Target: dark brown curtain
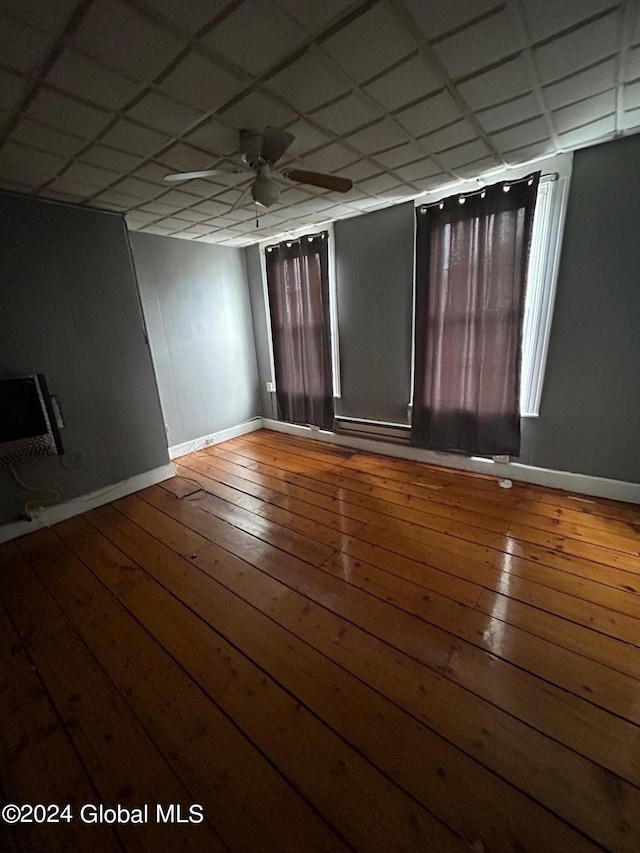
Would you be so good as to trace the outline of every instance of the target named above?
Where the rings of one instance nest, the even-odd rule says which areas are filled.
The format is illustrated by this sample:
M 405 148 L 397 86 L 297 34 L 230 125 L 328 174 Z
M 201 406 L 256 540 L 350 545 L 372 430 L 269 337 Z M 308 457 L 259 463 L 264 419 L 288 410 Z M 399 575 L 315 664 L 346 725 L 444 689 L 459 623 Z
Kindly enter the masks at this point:
M 265 255 L 275 368 L 276 392 L 280 416 L 283 420 L 295 423 L 316 425 L 324 429 L 332 429 L 334 416 L 330 331 L 327 235 L 324 233 L 267 247 Z
M 412 424 L 412 441 L 415 445 L 440 450 L 460 450 L 483 455 L 506 454 L 518 457 L 520 449 L 519 401 L 522 323 L 530 240 L 540 172 L 520 181 L 498 183 L 472 195 L 455 197 L 417 209 L 416 256 L 416 310 L 415 385 Z

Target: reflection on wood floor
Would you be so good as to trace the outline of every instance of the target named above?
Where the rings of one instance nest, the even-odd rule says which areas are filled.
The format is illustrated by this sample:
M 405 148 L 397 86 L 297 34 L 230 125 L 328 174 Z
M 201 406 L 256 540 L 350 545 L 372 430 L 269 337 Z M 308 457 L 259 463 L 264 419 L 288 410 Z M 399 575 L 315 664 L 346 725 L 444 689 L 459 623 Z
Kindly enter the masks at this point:
M 279 851 L 527 851 L 640 850 L 640 508 L 527 485 L 501 491 L 496 480 L 349 450 L 263 430 L 182 458 L 175 479 L 0 547 L 0 640 L 2 700 L 0 704 L 0 774 L 5 802 L 72 804 L 73 820 L 52 824 L 25 823 L 8 841 L 16 850 Z M 79 809 L 86 803 L 133 809 L 149 804 L 147 823 L 83 824 Z M 155 804 L 176 804 L 171 823 L 159 823 Z M 203 805 L 203 823 L 187 822 L 191 804 Z

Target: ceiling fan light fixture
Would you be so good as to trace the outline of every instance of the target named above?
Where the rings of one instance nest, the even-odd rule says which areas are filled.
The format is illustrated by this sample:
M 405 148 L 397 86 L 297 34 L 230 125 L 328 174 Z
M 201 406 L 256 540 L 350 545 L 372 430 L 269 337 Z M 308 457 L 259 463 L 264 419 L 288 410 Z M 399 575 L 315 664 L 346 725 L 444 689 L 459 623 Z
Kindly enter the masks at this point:
M 255 202 L 261 206 L 268 207 L 276 203 L 280 197 L 280 190 L 276 183 L 268 177 L 258 176 L 251 189 L 251 195 Z

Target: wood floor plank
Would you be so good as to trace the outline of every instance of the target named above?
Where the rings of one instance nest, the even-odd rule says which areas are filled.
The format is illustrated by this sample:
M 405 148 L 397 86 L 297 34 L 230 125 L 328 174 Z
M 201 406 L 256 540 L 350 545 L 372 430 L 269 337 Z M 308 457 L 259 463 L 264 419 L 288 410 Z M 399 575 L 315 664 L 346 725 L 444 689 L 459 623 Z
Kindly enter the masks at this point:
M 462 850 L 461 842 L 349 746 L 302 704 L 189 609 L 145 575 L 117 548 L 79 519 L 60 525 L 60 533 L 65 541 L 153 633 L 211 697 L 215 696 L 223 709 L 245 733 L 291 781 L 318 810 L 332 814 L 334 823 L 343 838 L 357 849 L 388 851 L 394 844 L 408 850 L 423 850 L 426 838 L 439 847 Z M 296 755 L 296 763 L 290 761 L 291 751 Z M 309 838 L 300 829 L 298 837 Z
M 344 845 L 285 780 L 216 706 L 194 684 L 188 675 L 106 590 L 61 541 L 52 542 L 52 534 L 43 542 L 43 534 L 29 538 L 40 542 L 48 554 L 44 560 L 34 554 L 35 568 L 72 619 L 77 630 L 91 640 L 93 649 L 101 664 L 123 693 L 155 743 L 161 745 L 168 761 L 173 759 L 182 780 L 189 780 L 189 791 L 183 790 L 179 799 L 157 801 L 202 804 L 214 827 L 229 847 L 242 850 L 298 850 L 299 837 L 305 837 L 310 851 L 344 850 Z M 185 848 L 215 849 L 222 844 L 209 832 L 199 838 L 185 839 L 185 827 L 179 827 L 177 834 Z M 131 587 L 137 570 L 135 565 L 126 564 L 119 580 L 120 587 Z M 62 536 L 68 527 L 72 530 L 82 521 L 70 520 L 59 525 Z M 107 624 L 110 629 L 96 632 L 96 627 Z
M 275 593 L 260 592 L 261 581 L 256 577 L 245 579 L 243 571 L 244 596 L 258 596 L 262 610 L 286 621 L 284 625 L 349 670 L 478 759 L 494 767 L 494 761 L 499 765 L 501 774 L 513 782 L 515 776 L 527 791 L 536 781 L 535 774 L 523 773 L 522 743 L 541 738 L 534 752 L 539 756 L 557 748 L 556 744 L 508 715 L 478 699 L 452 682 L 445 680 L 420 663 L 378 644 L 368 653 L 354 654 L 354 630 L 359 645 L 364 639 L 355 627 L 329 629 L 308 616 L 315 611 L 312 600 L 300 605 L 297 614 L 279 606 Z M 157 518 L 154 535 L 188 555 L 199 565 L 205 562 L 198 552 L 197 539 L 180 541 L 184 536 L 185 525 L 197 528 L 206 539 L 220 541 L 220 533 L 211 534 L 212 521 L 201 507 L 184 504 L 158 488 L 144 491 L 145 500 L 161 508 L 179 523 L 170 527 L 161 517 Z M 583 780 L 588 790 L 580 794 L 580 810 L 586 802 L 603 795 L 606 800 L 598 807 L 606 812 L 612 807 L 605 804 L 610 795 L 604 793 L 602 774 L 609 772 L 566 750 L 561 758 L 556 755 L 543 775 L 541 797 L 548 797 L 548 784 L 574 796 L 576 783 L 566 778 L 560 783 L 557 777 L 560 768 L 571 773 L 571 778 Z M 296 568 L 291 557 L 284 560 L 261 549 L 249 559 L 276 580 L 286 574 L 290 591 L 307 581 L 302 570 L 294 581 L 289 576 Z M 141 512 L 149 524 L 149 514 L 131 498 L 118 502 L 130 517 L 139 519 Z M 628 839 L 617 838 L 615 844 L 635 845 L 632 822 L 628 819 L 616 825 Z M 637 789 L 622 783 L 629 811 L 633 812 Z M 316 600 L 317 594 L 315 582 L 306 592 Z M 442 700 L 448 711 L 442 719 L 438 712 Z M 515 764 L 505 767 L 503 762 L 507 755 Z M 496 735 L 501 742 L 499 747 L 491 742 Z M 223 567 L 216 562 L 216 577 Z M 394 672 L 393 683 L 389 682 L 389 670 Z M 226 545 L 235 549 L 234 540 Z M 566 807 L 570 810 L 577 807 L 575 803 Z M 289 591 L 286 599 L 291 603 Z
M 60 851 L 90 847 L 98 853 L 122 849 L 119 839 L 111 826 L 89 827 L 83 825 L 76 819 L 83 804 L 97 801 L 98 794 L 73 745 L 39 675 L 27 654 L 6 610 L 0 606 L 0 778 L 5 780 L 5 802 L 21 805 L 26 803 L 55 804 L 63 808 L 69 803 L 74 820 L 55 823 L 32 823 L 8 827 L 18 847 L 35 850 Z M 3 555 L 8 559 L 9 546 L 4 546 Z
M 4 573 L 0 596 L 41 676 L 46 680 L 52 698 L 78 753 L 91 776 L 104 804 L 110 807 L 136 808 L 146 804 L 182 802 L 185 793 L 172 771 L 113 685 L 108 679 L 26 560 L 12 555 L 10 571 Z M 189 850 L 189 845 L 184 828 L 169 824 L 163 826 L 151 821 L 143 825 L 118 824 L 118 833 L 127 848 L 133 850 L 157 851 L 165 842 L 179 850 Z M 38 534 L 32 534 L 19 544 L 28 551 Z M 124 760 L 135 754 L 135 762 Z M 190 827 L 197 836 L 199 828 Z
M 463 548 L 469 556 L 481 559 L 483 554 L 489 552 L 494 562 L 504 559 L 504 554 L 559 569 L 568 574 L 575 574 L 637 595 L 640 585 L 637 581 L 640 558 L 577 542 L 575 548 L 569 548 L 557 539 L 558 550 L 520 540 L 510 534 L 510 525 L 504 522 L 500 533 L 440 518 L 430 513 L 432 504 L 426 499 L 409 493 L 355 480 L 332 472 L 318 474 L 300 464 L 282 463 L 282 471 L 287 472 L 284 476 L 312 491 L 317 489 L 326 495 L 332 493 L 327 489 L 330 483 L 335 486 L 334 495 L 338 494 L 349 502 L 379 514 L 371 524 L 423 541 L 427 537 L 434 539 L 439 534 L 442 547 L 457 553 Z M 266 461 L 255 471 L 273 474 L 279 470 L 274 467 L 275 455 L 252 450 L 258 457 Z M 586 548 L 590 552 L 588 557 L 582 553 Z M 635 605 L 640 606 L 639 594 Z M 610 563 L 599 562 L 610 558 Z
M 204 804 L 205 824 L 71 826 L 62 832 L 34 825 L 0 843 L 12 850 L 162 850 L 292 851 L 475 850 L 528 853 L 607 850 L 637 853 L 640 843 L 640 507 L 517 482 L 503 491 L 492 474 L 470 474 L 263 429 L 189 454 L 178 461 L 176 478 L 0 547 L 0 796 L 32 801 L 47 796 L 133 806 L 137 800 Z
M 288 605 L 284 608 L 273 582 L 248 571 L 247 564 L 206 543 L 196 534 L 185 537 L 184 532 L 148 506 L 129 500 L 117 504 L 127 515 L 152 533 L 154 539 L 147 539 L 148 556 L 140 554 L 140 535 L 130 537 L 127 548 L 137 548 L 137 559 L 152 571 L 167 570 L 167 561 L 157 549 L 155 524 L 159 524 L 172 548 L 184 548 L 191 561 L 270 618 L 265 624 L 254 616 L 250 623 L 261 626 L 259 631 L 246 629 L 250 621 L 235 613 L 234 601 L 217 593 L 209 597 L 200 586 L 190 593 L 190 604 L 217 625 L 225 625 L 224 631 L 270 671 L 277 671 L 282 679 L 291 668 L 304 676 L 291 686 L 324 717 L 329 719 L 363 750 L 377 756 L 403 784 L 414 785 L 416 795 L 429 798 L 432 808 L 465 827 L 467 839 L 484 838 L 492 849 L 511 849 L 519 843 L 526 849 L 545 849 L 549 838 L 559 839 L 567 833 L 562 825 L 557 825 L 500 783 L 496 777 L 482 772 L 475 762 L 470 763 L 423 727 L 410 725 L 406 741 L 401 735 L 408 727 L 400 711 L 358 681 L 349 680 L 334 664 L 347 662 L 339 656 L 333 665 L 312 651 L 319 641 L 324 649 L 338 645 L 348 652 L 347 632 L 355 636 L 354 628 L 338 624 L 330 628 L 325 614 L 304 598 L 296 608 L 290 600 L 290 592 L 284 592 Z M 375 655 L 361 653 L 356 656 L 374 683 L 384 678 L 386 660 L 378 663 L 379 647 Z M 510 820 L 496 820 L 492 805 L 496 796 L 507 798 L 509 812 L 520 815 L 520 830 L 509 829 Z M 293 633 L 283 650 L 273 629 L 268 628 L 272 618 Z M 321 674 L 321 684 L 327 688 L 314 689 L 309 673 Z M 424 688 L 422 675 L 412 688 L 420 697 Z M 375 747 L 383 741 L 390 747 L 381 753 Z M 537 816 L 530 822 L 525 815 L 533 808 Z M 446 792 L 452 784 L 456 792 L 452 799 Z M 278 664 L 273 663 L 279 647 L 282 653 Z M 571 842 L 581 846 L 583 842 L 575 837 Z M 291 619 L 286 619 L 285 609 L 291 613 Z M 293 643 L 295 635 L 303 642 Z M 122 535 L 122 523 L 116 524 Z M 492 739 L 489 732 L 481 737 Z M 396 669 L 402 664 L 394 660 Z M 318 618 L 323 624 L 314 625 Z

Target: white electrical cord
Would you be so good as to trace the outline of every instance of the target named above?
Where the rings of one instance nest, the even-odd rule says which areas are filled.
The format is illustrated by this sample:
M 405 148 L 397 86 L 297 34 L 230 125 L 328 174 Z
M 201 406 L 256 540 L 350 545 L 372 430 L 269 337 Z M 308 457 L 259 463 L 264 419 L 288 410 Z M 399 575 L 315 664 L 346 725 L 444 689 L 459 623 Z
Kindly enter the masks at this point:
M 28 520 L 33 520 L 34 513 L 38 510 L 55 504 L 60 499 L 60 493 L 54 489 L 40 488 L 28 485 L 20 478 L 13 466 L 9 466 L 12 475 L 14 479 L 22 488 L 39 496 L 26 502 L 23 510 L 24 514 Z

